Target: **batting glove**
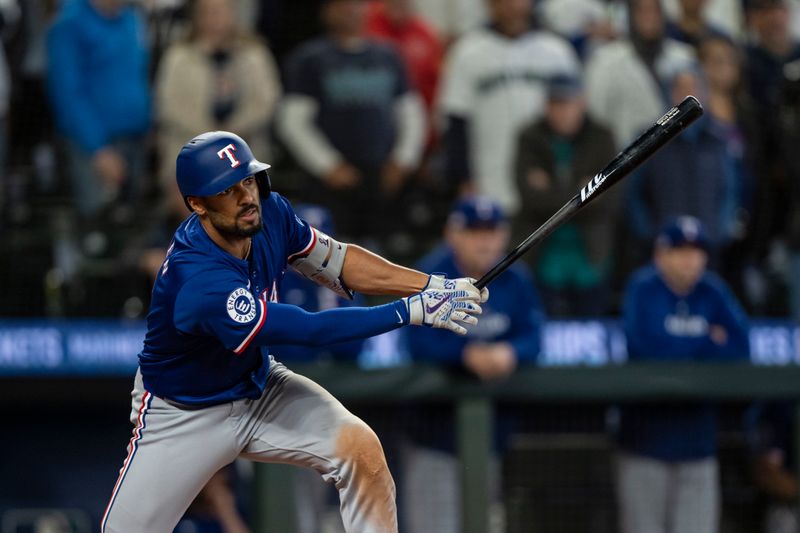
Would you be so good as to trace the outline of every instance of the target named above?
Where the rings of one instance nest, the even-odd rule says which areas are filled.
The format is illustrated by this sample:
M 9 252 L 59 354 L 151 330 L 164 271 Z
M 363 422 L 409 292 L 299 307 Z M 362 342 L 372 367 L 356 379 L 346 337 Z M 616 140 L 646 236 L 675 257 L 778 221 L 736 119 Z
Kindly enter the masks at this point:
M 467 277 L 461 278 L 447 279 L 446 275 L 441 273 L 434 273 L 429 276 L 428 283 L 423 291 L 427 289 L 450 290 L 471 290 L 475 291 L 479 290 L 474 285 L 477 281 L 476 279 Z M 485 286 L 480 292 L 480 297 L 479 302 L 483 303 L 489 300 L 489 289 Z
M 447 329 L 461 335 L 465 335 L 468 331 L 460 324 L 473 325 L 478 321 L 474 315 L 480 314 L 482 310 L 478 303 L 481 297 L 479 292 L 473 285 L 468 289 L 427 289 L 417 294 L 400 300 L 406 305 L 410 325 L 423 325 L 431 327 Z

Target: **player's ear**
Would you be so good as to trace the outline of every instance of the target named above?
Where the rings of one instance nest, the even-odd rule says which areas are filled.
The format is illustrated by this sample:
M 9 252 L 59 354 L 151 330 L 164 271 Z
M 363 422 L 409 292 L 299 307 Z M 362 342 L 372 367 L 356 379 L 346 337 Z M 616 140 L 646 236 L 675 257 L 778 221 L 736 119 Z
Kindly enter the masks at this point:
M 192 211 L 196 213 L 201 216 L 206 213 L 206 209 L 204 203 L 200 198 L 191 196 L 186 197 L 186 201 Z

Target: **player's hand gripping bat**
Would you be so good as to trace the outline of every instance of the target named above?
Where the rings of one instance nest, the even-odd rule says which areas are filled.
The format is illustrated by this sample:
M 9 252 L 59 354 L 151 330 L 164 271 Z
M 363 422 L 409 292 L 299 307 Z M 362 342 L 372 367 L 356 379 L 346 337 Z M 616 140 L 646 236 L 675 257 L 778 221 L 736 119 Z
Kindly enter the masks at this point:
M 486 286 L 519 258 L 606 190 L 626 176 L 703 114 L 703 107 L 694 96 L 688 96 L 678 105 L 670 109 L 652 126 L 621 152 L 569 201 L 480 279 L 475 285 L 479 290 Z

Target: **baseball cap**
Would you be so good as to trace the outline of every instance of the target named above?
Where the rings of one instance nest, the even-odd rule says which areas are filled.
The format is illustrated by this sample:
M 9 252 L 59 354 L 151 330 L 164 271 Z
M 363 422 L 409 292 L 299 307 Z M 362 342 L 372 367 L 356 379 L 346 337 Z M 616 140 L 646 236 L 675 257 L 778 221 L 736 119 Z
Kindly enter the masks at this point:
M 492 229 L 507 221 L 506 217 L 501 207 L 496 201 L 484 196 L 472 196 L 463 199 L 457 202 L 452 209 L 448 217 L 447 225 L 459 229 Z
M 583 94 L 584 90 L 583 82 L 580 76 L 576 74 L 569 74 L 564 73 L 557 74 L 549 78 L 546 85 L 547 89 L 547 95 L 550 100 L 571 100 Z
M 656 238 L 656 247 L 672 248 L 689 245 L 696 246 L 707 251 L 709 247 L 709 241 L 703 225 L 700 220 L 693 216 L 684 215 L 675 218 L 668 222 L 661 230 Z

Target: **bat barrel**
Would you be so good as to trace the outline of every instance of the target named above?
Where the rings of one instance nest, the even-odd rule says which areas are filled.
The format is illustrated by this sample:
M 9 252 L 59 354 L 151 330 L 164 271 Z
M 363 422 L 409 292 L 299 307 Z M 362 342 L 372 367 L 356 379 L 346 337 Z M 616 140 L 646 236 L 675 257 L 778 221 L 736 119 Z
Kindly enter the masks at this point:
M 550 234 L 585 205 L 596 198 L 605 190 L 626 176 L 703 114 L 702 104 L 693 96 L 687 96 L 682 102 L 668 111 L 615 158 L 555 214 L 529 236 L 480 279 L 475 284 L 481 290 L 531 248 Z

